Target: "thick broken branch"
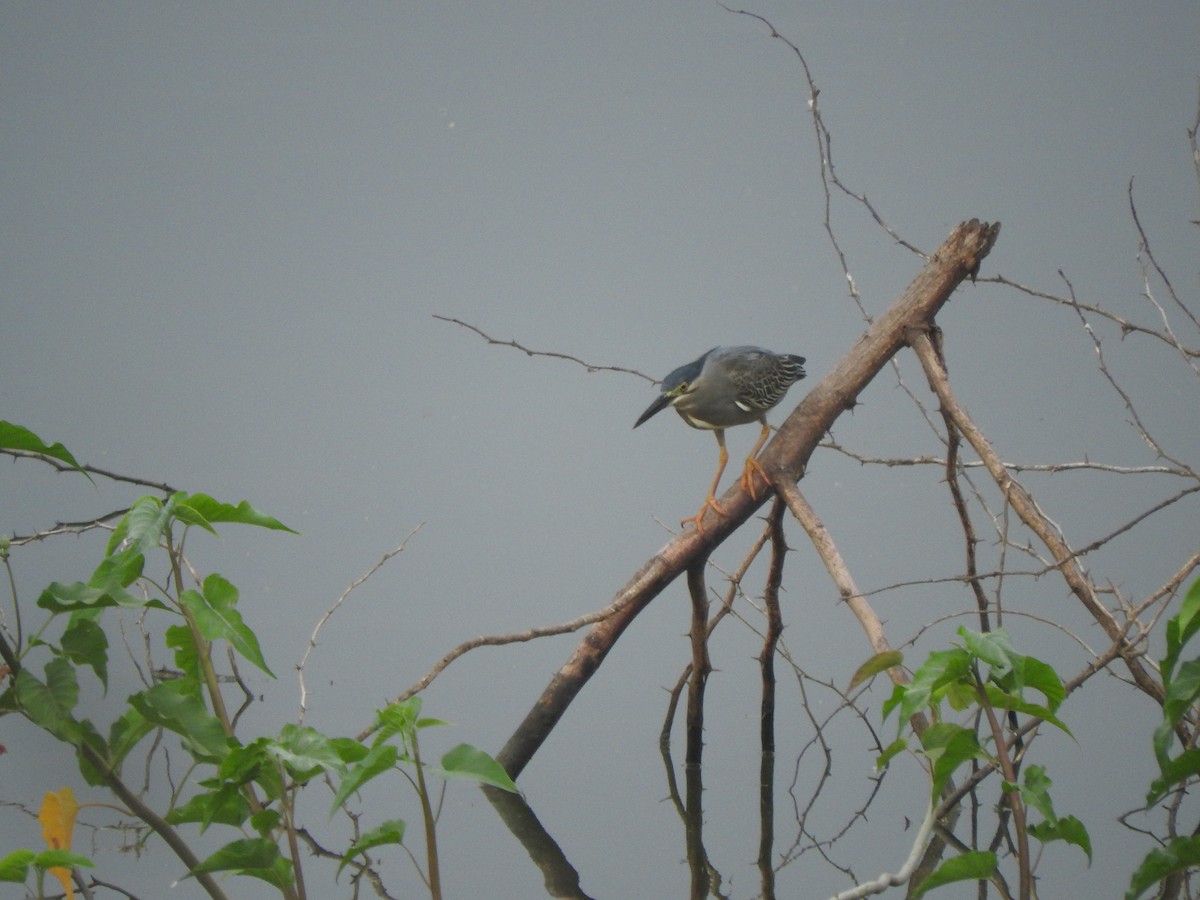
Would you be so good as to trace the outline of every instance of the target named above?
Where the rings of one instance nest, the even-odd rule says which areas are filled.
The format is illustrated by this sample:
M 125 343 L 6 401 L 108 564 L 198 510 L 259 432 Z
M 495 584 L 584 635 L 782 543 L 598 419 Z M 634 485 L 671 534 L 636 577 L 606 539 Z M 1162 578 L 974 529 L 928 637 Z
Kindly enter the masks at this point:
M 811 455 L 841 413 L 853 407 L 859 394 L 915 331 L 924 331 L 964 278 L 973 277 L 998 237 L 999 225 L 970 220 L 957 226 L 897 302 L 873 323 L 837 365 L 804 398 L 760 456 L 760 462 L 772 479 L 799 480 Z M 755 500 L 735 483 L 719 502 L 726 515 L 708 515 L 703 532 L 691 528 L 678 535 L 643 566 L 617 594 L 611 607 L 613 614 L 591 628 L 496 757 L 512 777 L 517 777 L 628 625 L 647 604 L 680 575 L 741 526 L 771 495 L 767 491 Z

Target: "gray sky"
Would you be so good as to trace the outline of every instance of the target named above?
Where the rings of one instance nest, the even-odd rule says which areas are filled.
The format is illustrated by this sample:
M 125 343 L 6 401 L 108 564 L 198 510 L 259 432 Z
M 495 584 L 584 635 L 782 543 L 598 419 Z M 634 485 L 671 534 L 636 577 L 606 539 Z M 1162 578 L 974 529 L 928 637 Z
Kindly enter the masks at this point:
M 668 536 L 661 527 L 695 511 L 715 464 L 714 440 L 665 414 L 633 433 L 629 426 L 655 393 L 646 381 L 498 348 L 432 315 L 456 316 L 499 338 L 660 376 L 716 344 L 756 343 L 809 357 L 810 384 L 829 369 L 863 329 L 828 237 L 806 85 L 797 58 L 760 23 L 713 4 L 396 3 L 354 4 L 3 4 L 0 8 L 0 392 L 0 416 L 67 444 L 82 460 L 263 508 L 303 533 L 298 537 L 237 532 L 189 546 L 200 569 L 221 571 L 243 589 L 243 614 L 271 636 L 262 729 L 295 716 L 294 665 L 317 619 L 343 588 L 422 522 L 406 552 L 352 597 L 310 663 L 314 725 L 349 734 L 461 639 L 569 619 L 598 608 Z M 1196 179 L 1184 133 L 1196 116 L 1200 9 L 1193 3 L 930 3 L 827 2 L 752 6 L 802 49 L 816 79 L 838 173 L 907 240 L 929 252 L 965 218 L 1003 221 L 1001 240 L 983 270 L 1061 294 L 1061 268 L 1081 298 L 1145 319 L 1128 181 L 1156 253 L 1182 292 L 1195 296 Z M 665 695 L 687 658 L 685 593 L 674 586 L 636 623 L 521 780 L 531 802 L 598 896 L 679 896 L 686 888 L 682 835 L 667 805 L 656 743 Z M 1008 459 L 1150 463 L 1071 313 L 994 286 L 965 287 L 941 315 L 955 387 Z M 828 452 L 817 455 L 803 484 L 866 588 L 957 572 L 962 558 L 938 470 L 870 472 Z M 733 629 L 715 653 L 708 755 L 710 841 L 739 898 L 753 895 L 756 637 Z M 457 723 L 453 737 L 496 751 L 574 644 L 570 638 L 466 657 L 429 690 L 428 711 Z M 1101 762 L 1088 756 L 1089 712 L 1109 701 L 1084 692 L 1067 718 L 1081 726 L 1051 773 L 1067 798 L 1088 786 L 1071 769 L 1136 771 L 1127 788 L 1070 809 L 1093 827 L 1097 864 L 1055 847 L 1072 886 L 1121 884 L 1144 849 L 1110 821 L 1141 797 L 1151 762 L 1146 741 Z M 444 833 L 452 896 L 519 896 L 540 890 L 540 877 L 476 795 L 452 790 Z M 844 685 L 869 649 L 810 553 L 797 552 L 789 575 L 788 644 L 813 675 Z M 27 531 L 128 503 L 132 494 L 45 474 L 26 462 L 0 474 L 1 530 Z M 836 196 L 831 218 L 868 311 L 885 310 L 920 267 L 856 206 Z M 887 375 L 834 433 L 859 452 L 889 457 L 938 452 L 918 413 Z M 1196 384 L 1171 380 L 1140 344 L 1111 335 L 1108 346 L 1151 422 L 1182 451 L 1196 431 Z M 1055 517 L 1080 544 L 1108 532 L 1158 488 L 1079 478 L 1044 483 Z M 1152 546 L 1131 540 L 1102 559 L 1109 576 L 1135 593 L 1159 583 L 1189 545 L 1195 508 L 1168 513 Z M 23 551 L 15 560 L 26 600 L 49 581 L 84 577 L 98 557 L 99 538 Z M 965 600 L 959 593 L 898 591 L 878 601 L 898 643 Z M 907 844 L 896 823 L 920 813 L 900 790 L 880 817 L 898 843 L 886 857 L 848 838 L 838 858 L 864 876 L 900 863 Z M 1059 586 L 1025 581 L 1010 590 L 1052 619 L 1075 616 Z M 833 869 L 805 861 L 781 873 L 781 892 L 848 885 Z M 851 803 L 861 799 L 871 759 L 863 738 L 840 767 Z M 783 731 L 799 745 L 812 730 L 794 708 Z M 923 652 L 951 640 L 954 621 L 922 639 Z M 734 459 L 754 442 L 753 428 L 729 434 Z M 732 567 L 754 528 L 717 557 Z M 904 358 L 905 383 L 923 390 L 919 369 Z M 9 746 L 9 770 L 37 764 Z M 176 872 L 159 848 L 148 860 Z

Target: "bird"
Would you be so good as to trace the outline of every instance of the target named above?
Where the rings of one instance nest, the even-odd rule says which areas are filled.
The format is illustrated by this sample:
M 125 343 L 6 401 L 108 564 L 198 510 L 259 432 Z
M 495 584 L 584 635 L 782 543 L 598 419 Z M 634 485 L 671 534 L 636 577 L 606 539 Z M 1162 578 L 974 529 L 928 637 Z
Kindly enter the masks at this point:
M 713 431 L 719 447 L 718 467 L 704 504 L 696 516 L 682 520 L 681 526 L 691 522 L 703 533 L 702 518 L 709 507 L 722 516 L 726 512 L 714 498 L 728 458 L 724 434 L 726 428 L 758 421 L 762 427 L 760 437 L 744 463 L 740 484 L 756 500 L 754 474 L 768 478 L 756 458 L 771 432 L 765 414 L 781 401 L 791 385 L 805 377 L 805 357 L 791 354 L 778 354 L 756 346 L 716 346 L 694 361 L 674 370 L 662 380 L 660 394 L 639 417 L 633 427 L 638 427 L 669 405 L 693 428 Z

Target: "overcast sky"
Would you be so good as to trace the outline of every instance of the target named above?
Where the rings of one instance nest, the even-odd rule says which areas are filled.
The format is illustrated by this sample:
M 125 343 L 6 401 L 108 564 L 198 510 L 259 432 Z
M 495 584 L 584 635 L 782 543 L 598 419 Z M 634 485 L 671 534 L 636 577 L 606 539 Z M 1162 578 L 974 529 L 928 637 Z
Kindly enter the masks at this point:
M 497 338 L 659 377 L 717 344 L 754 343 L 807 356 L 811 384 L 847 351 L 864 326 L 829 238 L 806 81 L 797 57 L 760 22 L 709 3 L 3 3 L 0 12 L 0 416 L 69 446 L 81 460 L 234 501 L 248 498 L 302 536 L 231 534 L 189 547 L 202 571 L 218 570 L 242 587 L 245 618 L 270 632 L 263 730 L 295 717 L 294 665 L 318 617 L 347 585 L 421 522 L 425 527 L 331 624 L 311 665 L 314 725 L 350 734 L 461 639 L 569 619 L 600 607 L 701 500 L 716 461 L 715 441 L 667 414 L 630 431 L 656 390 L 648 381 L 493 346 L 434 315 L 460 318 Z M 963 219 L 1001 220 L 1004 231 L 983 271 L 1063 294 L 1062 270 L 1082 299 L 1146 317 L 1128 182 L 1157 255 L 1181 290 L 1195 296 L 1197 184 L 1185 133 L 1196 117 L 1200 8 L 1193 2 L 820 2 L 750 6 L 802 50 L 816 80 L 838 174 L 910 242 L 929 253 Z M 656 743 L 665 694 L 687 658 L 685 594 L 676 585 L 636 624 L 522 778 L 526 792 L 598 897 L 683 895 L 682 838 L 664 796 Z M 955 385 L 1007 457 L 1033 463 L 1098 458 L 1129 465 L 1153 461 L 1095 368 L 1093 350 L 1070 313 L 989 284 L 963 288 L 941 316 Z M 948 507 L 939 471 L 869 473 L 827 453 L 816 456 L 803 485 L 867 588 L 958 571 L 961 546 L 930 538 Z M 464 658 L 429 691 L 429 712 L 457 723 L 454 738 L 497 750 L 570 650 L 572 638 Z M 813 559 L 797 553 L 787 636 L 814 673 L 843 685 L 869 649 Z M 756 779 L 754 637 L 747 632 L 720 651 L 713 700 L 730 711 L 709 735 L 709 785 Z M 446 853 L 476 851 L 497 882 L 478 881 L 459 856 L 450 896 L 520 896 L 540 890 L 539 876 L 475 795 L 464 791 L 447 820 Z M 132 493 L 49 475 L 24 462 L 0 473 L 0 531 L 24 532 L 127 504 Z M 883 311 L 921 267 L 856 205 L 835 194 L 830 218 L 868 312 Z M 930 433 L 890 375 L 834 433 L 863 453 L 889 457 L 938 452 Z M 1114 364 L 1137 387 L 1148 419 L 1181 447 L 1196 430 L 1196 393 L 1112 335 Z M 1124 830 L 1104 828 L 1144 791 L 1145 767 L 1120 796 L 1090 808 L 1102 851 L 1090 871 L 1071 858 L 1069 872 L 1108 895 L 1142 853 Z M 1059 479 L 1053 513 L 1084 544 L 1142 505 L 1142 485 L 1109 493 Z M 1106 562 L 1130 591 L 1147 590 L 1178 562 L 1195 509 L 1180 512 L 1152 547 L 1130 543 Z M 25 599 L 51 581 L 86 577 L 103 543 L 97 538 L 22 550 L 15 563 Z M 721 841 L 754 825 L 748 797 L 713 794 L 712 838 L 741 898 L 754 895 L 753 842 Z M 964 598 L 900 595 L 880 605 L 899 642 Z M 847 886 L 836 870 L 795 866 L 794 885 Z M 847 851 L 861 875 L 900 863 L 907 838 L 885 858 Z M 1068 755 L 1055 776 L 1068 790 L 1085 757 Z M 754 442 L 754 428 L 730 432 L 734 460 Z M 176 864 L 158 847 L 147 859 L 171 873 Z M 9 747 L 6 768 L 37 768 Z M 749 533 L 720 560 L 735 566 Z M 906 360 L 907 384 L 922 389 L 920 372 Z M 915 815 L 899 798 L 888 821 Z M 866 779 L 867 754 L 845 770 Z

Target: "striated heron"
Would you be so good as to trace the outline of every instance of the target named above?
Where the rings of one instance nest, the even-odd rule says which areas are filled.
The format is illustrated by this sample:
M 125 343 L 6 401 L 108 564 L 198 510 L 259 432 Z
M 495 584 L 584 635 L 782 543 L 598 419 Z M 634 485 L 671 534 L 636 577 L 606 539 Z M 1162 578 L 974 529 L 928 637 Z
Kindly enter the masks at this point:
M 681 525 L 693 521 L 702 532 L 702 518 L 709 507 L 721 515 L 726 514 L 714 497 L 728 459 L 724 436 L 726 428 L 758 421 L 762 427 L 761 435 L 745 462 L 740 483 L 756 500 L 755 473 L 767 478 L 756 458 L 770 433 L 765 414 L 782 399 L 791 385 L 805 377 L 804 357 L 788 354 L 777 354 L 756 346 L 718 347 L 712 349 L 693 362 L 675 369 L 662 380 L 660 395 L 635 422 L 634 429 L 668 406 L 672 406 L 689 426 L 713 431 L 719 447 L 719 464 L 705 502 L 696 516 L 682 520 Z

